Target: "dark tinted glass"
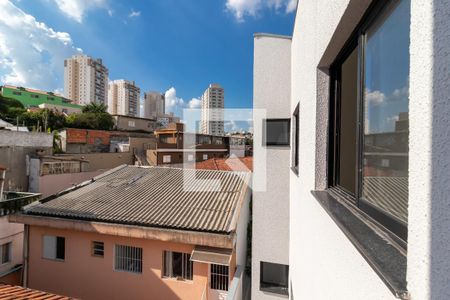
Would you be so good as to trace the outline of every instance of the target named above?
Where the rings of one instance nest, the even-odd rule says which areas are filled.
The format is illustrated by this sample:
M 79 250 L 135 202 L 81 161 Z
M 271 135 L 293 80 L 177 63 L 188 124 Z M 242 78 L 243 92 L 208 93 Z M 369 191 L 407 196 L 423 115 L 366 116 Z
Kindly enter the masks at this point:
M 290 119 L 267 119 L 265 125 L 265 145 L 289 145 L 290 123 Z
M 356 47 L 342 64 L 341 69 L 340 91 L 339 128 L 339 154 L 337 183 L 350 192 L 355 194 L 356 177 L 357 151 L 357 110 L 358 58 L 358 52 Z
M 286 265 L 264 262 L 261 262 L 260 269 L 261 267 L 260 274 L 261 278 L 260 279 L 260 289 L 262 290 L 269 291 L 275 293 L 288 295 L 288 289 L 289 267 Z
M 176 252 L 172 252 L 172 276 L 175 277 L 182 277 L 182 253 Z
M 57 237 L 56 240 L 56 258 L 64 260 L 65 258 L 65 238 L 63 237 Z
M 382 17 L 366 31 L 367 39 L 365 52 L 364 129 L 363 175 L 362 198 L 372 205 L 405 224 L 407 223 L 408 189 L 408 145 L 409 129 L 408 120 L 409 88 L 409 36 L 410 14 L 410 1 L 404 0 Z

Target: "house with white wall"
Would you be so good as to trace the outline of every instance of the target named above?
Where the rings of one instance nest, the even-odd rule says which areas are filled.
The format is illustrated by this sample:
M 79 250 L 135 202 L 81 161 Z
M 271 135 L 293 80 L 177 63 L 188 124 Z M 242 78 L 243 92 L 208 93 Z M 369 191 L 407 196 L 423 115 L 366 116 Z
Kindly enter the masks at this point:
M 283 65 L 285 57 L 270 55 L 285 48 L 286 38 L 255 34 L 254 92 L 256 105 L 258 93 L 265 91 L 258 82 L 258 77 L 271 76 L 270 80 L 290 87 L 290 103 L 279 101 L 276 108 L 268 102 L 267 111 L 290 109 L 290 163 L 278 173 L 271 173 L 269 178 L 283 177 L 286 169 L 289 174 L 289 299 L 450 299 L 450 209 L 448 196 L 450 192 L 450 151 L 450 34 L 450 7 L 447 1 L 437 0 L 422 1 L 410 0 L 381 1 L 361 0 L 299 0 L 290 48 L 290 77 L 280 73 L 264 74 L 261 65 Z M 255 126 L 255 136 L 277 135 L 273 132 Z M 258 216 L 256 211 L 253 216 L 253 226 L 258 227 Z M 287 134 L 282 127 L 278 127 L 278 134 L 283 137 Z M 279 192 L 285 192 L 285 186 L 280 186 Z M 277 128 L 266 122 L 265 127 Z M 273 247 L 271 242 L 264 247 Z M 253 235 L 259 231 L 254 227 Z M 253 236 L 254 243 L 259 237 Z

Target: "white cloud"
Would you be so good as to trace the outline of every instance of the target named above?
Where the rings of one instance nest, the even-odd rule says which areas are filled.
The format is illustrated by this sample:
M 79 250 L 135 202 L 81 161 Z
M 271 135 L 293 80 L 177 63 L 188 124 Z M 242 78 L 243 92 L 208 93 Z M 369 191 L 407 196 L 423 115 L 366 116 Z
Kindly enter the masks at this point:
M 5 84 L 9 84 L 52 91 L 56 89 L 61 89 L 63 85 L 63 67 L 64 59 L 76 53 L 82 52 L 82 50 L 74 46 L 70 35 L 65 32 L 58 32 L 44 24 L 46 23 L 39 22 L 31 15 L 27 14 L 17 7 L 10 1 L 0 0 L 0 80 Z
M 292 13 L 296 8 L 297 4 L 297 0 L 227 0 L 226 5 L 227 10 L 233 14 L 238 22 L 243 22 L 246 16 L 256 17 L 262 9 L 266 8 L 273 9 L 279 11 L 284 8 L 285 13 Z
M 191 109 L 196 109 L 201 108 L 202 101 L 201 100 L 196 98 L 193 98 L 189 101 L 188 106 Z
M 129 17 L 131 18 L 138 17 L 142 14 L 141 13 L 140 11 L 135 11 L 132 9 L 128 16 Z
M 177 112 L 183 108 L 184 106 L 184 101 L 182 98 L 178 98 L 176 94 L 176 88 L 172 87 L 166 91 L 165 94 L 165 108 L 166 112 Z
M 383 103 L 384 101 L 385 103 L 386 98 L 385 94 L 380 91 L 376 90 L 374 91 L 366 90 L 365 97 L 367 102 L 374 105 L 378 105 Z
M 87 11 L 99 8 L 103 8 L 107 9 L 107 5 L 106 0 L 54 0 L 57 6 L 67 17 L 71 18 L 80 23 L 82 23 L 84 15 Z M 111 17 L 112 11 L 108 8 L 108 13 Z

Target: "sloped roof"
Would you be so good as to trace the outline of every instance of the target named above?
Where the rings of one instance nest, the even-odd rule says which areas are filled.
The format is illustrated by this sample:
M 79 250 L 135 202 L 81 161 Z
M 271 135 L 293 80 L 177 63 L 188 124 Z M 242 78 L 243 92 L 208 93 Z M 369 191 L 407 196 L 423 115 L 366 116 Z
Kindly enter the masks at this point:
M 196 163 L 196 168 L 199 169 L 213 170 L 232 171 L 242 171 L 251 172 L 253 169 L 253 157 L 243 157 L 239 158 L 213 158 L 203 161 Z
M 54 198 L 43 199 L 41 204 L 28 206 L 23 213 L 27 214 L 112 223 L 187 230 L 223 233 L 231 233 L 235 228 L 236 218 L 235 214 L 239 213 L 242 202 L 248 189 L 249 172 L 228 172 L 220 171 L 154 167 L 121 166 L 95 178 L 89 183 L 70 191 L 62 193 Z
M 35 300 L 69 300 L 74 298 L 63 296 L 53 294 L 42 291 L 30 289 L 18 286 L 13 286 L 0 283 L 0 300 L 12 299 Z

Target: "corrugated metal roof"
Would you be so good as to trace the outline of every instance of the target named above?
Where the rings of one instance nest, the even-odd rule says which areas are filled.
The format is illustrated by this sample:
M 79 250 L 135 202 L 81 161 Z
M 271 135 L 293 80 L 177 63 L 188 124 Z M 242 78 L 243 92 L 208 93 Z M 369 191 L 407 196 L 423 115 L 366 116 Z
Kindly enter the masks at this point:
M 57 198 L 37 205 L 27 207 L 24 213 L 28 214 L 113 223 L 211 232 L 228 233 L 234 230 L 233 217 L 235 213 L 240 207 L 248 187 L 250 172 L 238 172 L 152 167 L 124 166 L 94 178 L 93 182 L 68 192 L 60 194 Z M 216 186 L 210 180 L 216 180 Z
M 33 300 L 66 300 L 75 299 L 69 297 L 61 296 L 37 290 L 30 289 L 17 286 L 13 286 L 0 283 L 0 300 L 10 300 L 14 299 Z

